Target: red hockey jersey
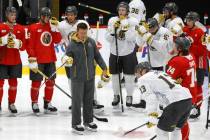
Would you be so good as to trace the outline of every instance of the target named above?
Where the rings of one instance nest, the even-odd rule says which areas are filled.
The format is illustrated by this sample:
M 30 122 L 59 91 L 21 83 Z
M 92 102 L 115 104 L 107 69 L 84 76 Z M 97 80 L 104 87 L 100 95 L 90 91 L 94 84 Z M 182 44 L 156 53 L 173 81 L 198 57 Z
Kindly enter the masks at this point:
M 21 64 L 20 52 L 18 51 L 22 50 L 21 51 L 25 50 L 25 32 L 24 27 L 18 24 L 16 24 L 11 28 L 5 23 L 1 23 L 0 26 L 0 37 L 2 37 L 9 34 L 9 33 L 13 35 L 16 39 L 18 39 L 22 41 L 22 47 L 19 49 L 11 48 L 7 48 L 7 46 L 0 46 L 0 64 L 7 65 L 14 65 Z
M 185 33 L 193 39 L 193 42 L 190 48 L 190 53 L 194 55 L 197 67 L 198 68 L 206 69 L 207 65 L 207 52 L 208 52 L 206 48 L 206 46 L 202 45 L 202 40 L 201 42 L 202 35 L 203 37 L 205 33 L 199 28 L 191 29 L 187 27 L 184 27 L 183 30 Z
M 34 23 L 36 24 L 32 24 L 29 28 L 29 32 L 30 36 L 27 47 L 27 50 L 29 57 L 36 57 L 38 63 L 46 63 L 55 62 L 56 60 L 56 54 L 54 49 L 54 45 L 55 43 L 59 43 L 61 40 L 61 34 L 58 32 L 52 32 L 51 29 L 50 24 L 46 24 L 44 25 L 40 23 Z
M 190 54 L 186 56 L 177 56 L 173 57 L 169 62 L 168 61 L 166 73 L 170 75 L 173 79 L 177 79 L 181 78 L 182 80 L 182 81 L 181 85 L 189 89 L 193 98 L 192 97 L 192 102 L 195 103 L 196 101 L 197 84 L 196 75 L 196 66 L 195 61 L 193 55 Z

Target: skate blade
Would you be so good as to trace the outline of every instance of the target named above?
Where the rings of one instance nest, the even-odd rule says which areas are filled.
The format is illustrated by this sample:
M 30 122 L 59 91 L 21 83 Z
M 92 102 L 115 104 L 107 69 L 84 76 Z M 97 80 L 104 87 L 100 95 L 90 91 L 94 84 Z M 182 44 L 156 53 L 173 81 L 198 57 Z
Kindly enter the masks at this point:
M 84 131 L 78 131 L 73 129 L 72 132 L 73 133 L 79 135 L 84 135 Z
M 52 112 L 48 110 L 44 110 L 44 114 L 55 115 L 59 114 L 56 112 Z
M 97 129 L 93 129 L 88 127 L 85 127 L 85 131 L 86 130 L 90 132 L 97 132 Z

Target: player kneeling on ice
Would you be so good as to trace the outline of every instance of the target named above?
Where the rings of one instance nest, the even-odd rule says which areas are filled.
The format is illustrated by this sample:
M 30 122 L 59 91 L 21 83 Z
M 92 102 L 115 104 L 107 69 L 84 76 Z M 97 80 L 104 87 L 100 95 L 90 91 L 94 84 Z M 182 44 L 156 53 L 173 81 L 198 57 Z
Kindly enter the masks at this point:
M 181 129 L 182 127 L 189 117 L 192 106 L 192 97 L 190 91 L 186 88 L 176 83 L 176 81 L 174 80 L 164 72 L 151 71 L 151 67 L 149 63 L 147 62 L 142 62 L 137 65 L 135 71 L 136 75 L 139 79 L 139 81 L 138 85 L 141 92 L 142 96 L 146 101 L 147 102 L 146 111 L 148 115 L 148 121 L 147 125 L 149 128 L 157 124 L 157 136 L 158 140 L 168 140 L 169 138 L 169 132 L 173 132 L 171 136 L 173 140 L 180 140 L 181 138 Z M 158 108 L 158 104 L 164 105 L 163 106 L 163 112 L 161 116 L 159 118 L 157 112 Z
M 99 66 L 103 69 L 103 76 L 107 77 L 107 68 L 105 63 L 98 50 L 97 49 L 95 41 L 87 36 L 88 27 L 87 24 L 83 23 L 79 23 L 77 26 L 77 32 L 72 34 L 71 39 L 69 46 L 66 51 L 66 56 L 70 58 L 70 59 L 73 58 L 73 63 L 71 67 L 70 68 L 71 88 L 72 94 L 72 127 L 73 131 L 79 134 L 83 134 L 84 130 L 83 126 L 81 126 L 81 104 L 83 108 L 83 123 L 86 129 L 92 131 L 96 131 L 97 127 L 97 126 L 93 121 L 93 101 L 94 97 L 95 77 L 95 71 L 94 60 L 96 61 Z

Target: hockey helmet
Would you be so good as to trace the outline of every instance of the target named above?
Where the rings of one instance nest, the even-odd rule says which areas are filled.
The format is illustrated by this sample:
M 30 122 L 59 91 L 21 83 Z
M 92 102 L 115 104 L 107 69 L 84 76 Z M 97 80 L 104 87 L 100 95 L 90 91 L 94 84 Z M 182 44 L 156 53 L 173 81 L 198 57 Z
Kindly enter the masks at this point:
M 151 66 L 149 62 L 145 61 L 146 62 L 142 62 L 137 65 L 136 64 L 135 71 L 135 72 L 139 71 L 142 72 L 145 68 L 146 72 L 147 72 L 151 70 Z
M 176 45 L 178 50 L 181 51 L 188 51 L 191 45 L 190 40 L 186 37 L 177 37 L 174 42 L 175 42 Z
M 76 7 L 77 6 L 68 6 L 65 11 L 66 15 L 68 13 L 73 13 L 75 15 L 79 14 L 78 13 L 78 11 Z
M 147 21 L 147 25 L 149 29 L 152 28 L 157 27 L 155 26 L 159 26 L 157 19 L 153 18 L 149 18 Z
M 48 7 L 44 7 L 42 8 L 41 8 L 40 12 L 40 16 L 44 16 L 51 17 L 52 14 L 50 9 Z
M 191 20 L 195 22 L 200 20 L 200 17 L 198 13 L 193 11 L 189 11 L 191 12 L 188 12 L 185 18 L 185 20 Z
M 10 13 L 17 13 L 17 11 L 15 7 L 10 7 L 12 6 L 8 7 L 7 6 L 5 13 L 7 15 Z
M 177 14 L 178 12 L 178 7 L 176 3 L 172 2 L 167 2 L 169 3 L 166 3 L 163 9 L 163 11 L 173 12 L 173 14 Z
M 117 11 L 119 11 L 119 8 L 122 7 L 126 9 L 128 14 L 129 12 L 129 6 L 127 2 L 120 2 L 117 7 Z

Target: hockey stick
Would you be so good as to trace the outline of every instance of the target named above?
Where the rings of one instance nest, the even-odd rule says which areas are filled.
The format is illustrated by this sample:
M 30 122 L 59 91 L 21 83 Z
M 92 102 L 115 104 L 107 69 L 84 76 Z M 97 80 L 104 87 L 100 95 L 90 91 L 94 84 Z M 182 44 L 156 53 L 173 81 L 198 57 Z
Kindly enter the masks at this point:
M 206 129 L 208 129 L 210 121 L 209 119 L 209 115 L 210 105 L 210 96 L 208 99 L 208 103 L 207 114 L 206 127 Z
M 59 86 L 55 83 L 54 82 L 55 86 L 56 87 L 63 93 L 71 99 L 73 98 L 65 91 Z M 93 116 L 96 120 L 104 122 L 108 122 L 108 119 L 106 118 L 100 118 L 94 115 Z M 44 73 L 39 70 L 37 72 L 41 75 L 46 79 L 48 79 L 48 78 Z
M 148 124 L 148 122 L 145 123 L 135 128 L 133 128 L 133 129 L 126 132 L 125 132 L 123 136 L 124 136 L 142 127 Z
M 157 136 L 158 135 L 154 135 L 151 139 L 150 137 L 150 140 L 154 140 Z
M 120 91 L 120 96 L 121 106 L 122 112 L 124 112 L 123 99 L 122 93 L 121 78 L 119 64 L 119 55 L 118 48 L 117 33 L 117 28 L 115 28 L 115 39 L 116 51 L 117 59 L 116 64 L 116 68 L 118 72 L 119 85 Z
M 62 65 L 58 67 L 54 73 L 49 76 L 49 78 L 44 81 L 44 84 L 43 82 L 41 86 L 40 87 L 40 88 L 48 81 L 57 73 L 57 71 L 65 65 L 67 61 L 65 61 Z
M 97 11 L 110 15 L 117 15 L 115 14 L 105 10 L 101 9 L 91 6 L 81 3 L 78 3 L 78 5 L 83 7 L 91 9 Z

